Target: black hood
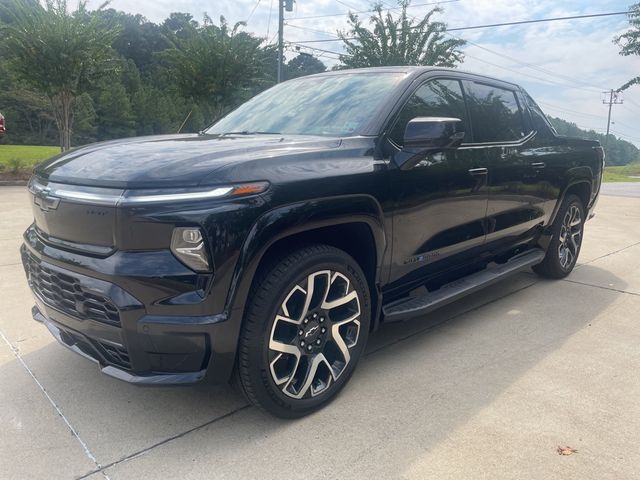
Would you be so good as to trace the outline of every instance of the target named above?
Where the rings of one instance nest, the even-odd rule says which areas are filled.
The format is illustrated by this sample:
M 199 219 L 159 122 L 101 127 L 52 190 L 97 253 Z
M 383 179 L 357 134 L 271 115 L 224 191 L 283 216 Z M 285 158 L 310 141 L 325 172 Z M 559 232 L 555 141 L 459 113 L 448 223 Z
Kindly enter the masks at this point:
M 143 137 L 92 144 L 54 157 L 37 168 L 36 174 L 53 182 L 121 188 L 188 187 L 218 183 L 231 180 L 221 172 L 227 165 L 237 167 L 244 162 L 253 162 L 283 155 L 309 154 L 335 148 L 340 145 L 340 139 L 316 136 L 284 135 L 241 135 L 215 136 L 190 134 Z M 232 180 L 252 180 L 248 178 Z M 221 173 L 218 178 L 217 171 Z

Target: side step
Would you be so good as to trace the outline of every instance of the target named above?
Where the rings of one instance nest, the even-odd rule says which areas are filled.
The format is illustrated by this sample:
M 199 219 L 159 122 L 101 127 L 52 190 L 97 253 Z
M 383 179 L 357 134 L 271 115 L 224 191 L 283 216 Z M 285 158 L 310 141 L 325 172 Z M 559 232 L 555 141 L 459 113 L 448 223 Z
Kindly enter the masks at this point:
M 417 316 L 425 314 L 454 301 L 461 297 L 481 289 L 520 271 L 539 263 L 544 259 L 545 253 L 542 249 L 536 248 L 513 257 L 503 264 L 498 264 L 455 281 L 444 285 L 437 290 L 422 296 L 398 300 L 383 307 L 385 321 L 402 321 Z

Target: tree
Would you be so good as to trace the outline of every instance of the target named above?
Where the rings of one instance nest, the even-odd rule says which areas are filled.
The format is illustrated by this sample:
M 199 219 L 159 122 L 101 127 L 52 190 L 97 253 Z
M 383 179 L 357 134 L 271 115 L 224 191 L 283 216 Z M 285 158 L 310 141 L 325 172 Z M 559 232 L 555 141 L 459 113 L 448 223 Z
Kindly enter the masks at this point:
M 631 26 L 630 30 L 614 39 L 614 42 L 621 47 L 620 55 L 626 56 L 631 55 L 640 55 L 640 3 L 637 3 L 630 8 L 629 13 L 629 22 Z M 640 84 L 640 76 L 637 76 L 626 83 L 617 90 L 619 91 L 623 91 L 636 84 Z
M 625 165 L 633 162 L 640 161 L 640 151 L 636 146 L 629 142 L 617 137 L 613 134 L 609 134 L 608 140 L 607 157 L 607 165 Z M 602 133 L 598 133 L 592 130 L 586 130 L 579 128 L 576 124 L 561 119 L 547 116 L 551 123 L 559 134 L 569 136 L 585 138 L 599 141 L 604 145 L 606 135 Z
M 0 24 L 1 56 L 8 59 L 11 67 L 25 82 L 47 97 L 51 103 L 59 133 L 62 151 L 70 149 L 74 117 L 74 107 L 77 98 L 87 91 L 93 80 L 99 77 L 109 70 L 112 54 L 111 45 L 118 33 L 117 28 L 108 26 L 96 16 L 87 11 L 86 2 L 80 1 L 75 12 L 69 12 L 67 0 L 46 0 L 44 7 L 20 0 L 16 0 L 9 16 L 9 22 Z
M 285 77 L 288 79 L 296 78 L 308 75 L 319 73 L 326 71 L 326 67 L 322 61 L 310 54 L 306 53 L 299 53 L 298 55 L 287 62 L 285 70 Z
M 117 24 L 120 30 L 111 47 L 123 57 L 132 60 L 140 71 L 146 71 L 154 62 L 153 54 L 170 47 L 171 43 L 162 27 L 150 22 L 146 18 L 139 14 L 134 15 L 112 9 L 107 9 L 93 13 L 104 21 L 106 26 Z
M 2 88 L 0 88 L 0 107 L 3 113 L 11 124 L 8 134 L 2 138 L 2 142 L 44 144 L 55 141 L 55 121 L 50 111 L 50 105 L 48 99 L 42 95 L 27 88 L 20 82 L 16 81 L 15 76 L 0 61 L 0 77 L 2 81 Z
M 183 39 L 196 35 L 199 24 L 190 13 L 185 13 L 175 12 L 170 14 L 169 18 L 166 19 L 163 24 L 163 30 L 173 36 Z
M 463 61 L 463 55 L 459 48 L 466 44 L 464 40 L 453 38 L 445 39 L 446 23 L 432 20 L 433 15 L 442 11 L 439 7 L 428 12 L 421 20 L 417 21 L 407 15 L 407 8 L 410 4 L 410 0 L 402 0 L 398 3 L 402 9 L 400 15 L 396 18 L 389 12 L 383 14 L 382 7 L 379 3 L 369 21 L 372 29 L 366 28 L 356 14 L 349 13 L 349 21 L 350 29 L 345 32 L 337 32 L 346 45 L 346 54 L 340 56 L 341 68 L 355 68 L 379 66 L 426 65 L 453 67 Z
M 164 51 L 159 54 L 174 77 L 178 90 L 183 97 L 191 99 L 194 103 L 207 105 L 211 109 L 212 117 L 218 117 L 226 110 L 251 96 L 264 86 L 266 81 L 265 68 L 267 57 L 265 51 L 261 46 L 263 40 L 240 30 L 245 22 L 238 22 L 231 29 L 224 17 L 220 17 L 220 26 L 215 25 L 207 15 L 202 26 L 197 27 L 193 35 L 175 36 L 175 47 Z

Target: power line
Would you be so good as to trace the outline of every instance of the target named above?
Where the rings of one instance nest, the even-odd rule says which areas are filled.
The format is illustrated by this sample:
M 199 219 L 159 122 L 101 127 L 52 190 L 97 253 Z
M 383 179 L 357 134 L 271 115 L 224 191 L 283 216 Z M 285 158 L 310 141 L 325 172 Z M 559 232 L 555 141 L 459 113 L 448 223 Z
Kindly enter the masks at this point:
M 614 125 L 620 125 L 627 128 L 633 129 L 637 129 L 638 128 L 625 123 L 618 120 L 616 120 L 611 123 Z
M 628 98 L 626 100 L 633 105 L 634 105 L 639 108 L 640 108 L 640 104 L 639 104 L 632 100 Z
M 304 45 L 300 44 L 299 42 L 287 41 L 288 44 L 295 45 L 299 45 L 299 46 L 313 50 L 322 52 L 336 55 L 340 57 L 341 56 L 345 56 L 345 54 L 338 52 L 333 51 L 319 48 L 315 47 L 311 47 Z
M 320 30 L 312 28 L 295 25 L 285 22 L 285 25 L 294 28 L 301 30 L 330 35 L 337 37 L 335 40 L 343 40 L 337 36 L 337 34 L 329 32 L 324 30 Z M 310 41 L 304 41 L 300 43 L 322 42 L 326 40 L 312 40 Z
M 575 126 L 581 129 L 586 130 L 591 130 L 597 133 L 604 134 L 605 130 L 605 129 L 598 127 L 594 127 L 579 125 L 574 123 Z
M 338 41 L 343 41 L 343 39 L 341 38 L 337 38 L 333 39 L 325 39 L 305 40 L 300 40 L 299 43 L 322 43 Z M 344 40 L 352 40 L 356 38 L 357 37 L 345 37 Z M 292 26 L 293 28 L 293 25 L 287 24 L 288 26 Z M 323 33 L 328 33 L 326 32 L 320 32 Z
M 345 6 L 350 9 L 357 10 L 358 7 L 355 7 L 340 0 L 334 0 L 338 3 L 344 6 Z
M 622 104 L 623 108 L 634 114 L 640 114 L 640 110 L 636 111 L 635 108 L 629 108 L 631 107 L 627 104 Z
M 573 83 L 581 84 L 588 88 L 591 91 L 600 93 L 603 89 L 602 88 L 587 84 L 579 80 L 560 74 L 530 63 L 524 62 L 515 58 L 493 50 L 468 40 L 446 32 L 444 33 L 456 39 L 464 41 L 470 45 L 488 52 L 499 57 L 504 58 L 522 65 L 528 68 L 553 76 L 567 80 Z
M 537 103 L 544 105 L 547 108 L 549 108 L 563 112 L 586 117 L 591 117 L 595 118 L 602 119 L 601 115 L 590 114 L 573 110 L 547 103 L 548 102 L 538 101 Z
M 267 31 L 265 37 L 268 38 L 269 36 L 270 28 L 272 13 L 273 4 L 273 0 L 271 0 L 270 4 L 269 13 L 267 24 Z
M 347 15 L 349 13 L 336 13 L 334 14 L 328 14 L 308 16 L 302 17 L 298 17 L 287 19 L 289 21 L 295 21 L 311 19 L 324 18 L 343 16 Z M 441 4 L 452 3 L 462 1 L 460 0 L 443 0 L 439 1 L 420 4 L 410 5 L 406 8 L 416 8 L 424 6 L 437 5 Z M 354 14 L 369 13 L 373 13 L 377 10 L 359 10 L 361 11 L 348 12 Z M 386 9 L 388 10 L 400 10 L 404 7 L 394 7 Z
M 488 24 L 472 26 L 448 28 L 441 31 L 446 32 L 465 30 L 498 27 L 502 26 L 519 25 L 537 23 L 555 21 L 589 18 L 619 15 L 626 15 L 630 12 L 624 11 L 626 12 L 613 12 L 596 14 L 592 14 L 575 16 L 559 17 L 544 19 L 537 19 L 502 23 L 496 24 Z M 289 21 L 316 18 L 321 18 L 329 16 L 341 16 L 346 14 L 341 14 L 324 15 L 309 17 L 302 17 L 287 19 Z M 332 39 L 326 40 L 305 40 L 300 42 L 321 41 L 337 41 Z M 459 0 L 447 0 L 450 1 L 461 1 Z M 364 12 L 352 12 L 355 13 L 366 13 Z M 436 2 L 439 3 L 448 3 L 446 2 Z M 417 7 L 422 5 L 413 5 Z M 349 39 L 354 39 L 354 37 L 350 37 Z M 426 6 L 430 4 L 422 4 Z M 303 29 L 303 27 L 297 27 Z
M 567 20 L 599 17 L 621 15 L 627 15 L 630 11 L 626 11 L 622 12 L 612 12 L 595 14 L 579 15 L 562 17 L 558 17 L 511 22 L 491 24 L 464 27 L 448 28 L 445 31 L 452 31 L 476 29 L 487 28 L 516 25 L 536 23 L 546 22 Z
M 578 89 L 584 90 L 584 89 L 555 81 L 554 80 L 540 77 L 508 67 L 491 62 L 471 55 L 465 52 L 464 56 L 473 59 L 486 64 L 512 72 L 522 76 L 528 77 L 539 81 L 545 83 L 552 85 L 560 86 L 565 88 Z
M 484 63 L 547 83 L 561 86 L 566 88 L 579 89 L 592 92 L 601 90 L 587 84 L 581 81 L 556 73 L 533 64 L 527 63 L 467 40 L 461 38 L 451 34 L 448 35 L 463 40 L 476 47 L 498 56 L 520 64 L 527 68 L 533 69 L 545 74 L 572 82 L 584 85 L 586 88 L 579 87 L 544 78 L 539 77 L 519 71 L 481 59 L 465 53 L 466 56 Z M 460 30 L 483 28 L 511 25 L 519 25 L 523 24 L 598 17 L 626 14 L 629 12 L 610 12 L 604 13 L 540 19 L 484 25 L 446 29 L 445 32 Z M 300 40 L 294 43 L 303 46 L 308 43 L 321 43 L 354 39 L 354 37 L 346 37 L 344 38 L 304 40 Z M 325 31 L 288 24 L 289 26 L 300 29 L 312 31 L 328 35 L 335 36 L 335 34 Z M 324 50 L 326 52 L 342 55 L 335 52 Z M 311 17 L 301 17 L 297 19 L 309 18 Z M 319 51 L 323 51 L 323 49 L 315 49 Z M 316 16 L 317 19 L 322 16 Z
M 631 140 L 640 142 L 640 138 L 636 137 L 629 136 L 627 135 L 623 135 L 618 132 L 611 131 L 610 133 L 611 133 L 620 137 L 627 140 Z
M 444 32 L 512 25 L 517 25 L 555 21 L 589 18 L 628 14 L 628 12 L 609 12 L 605 13 L 550 18 L 546 19 L 538 19 L 522 21 L 464 27 L 447 28 Z M 496 55 L 504 57 L 521 64 L 527 67 L 555 77 L 567 79 L 572 82 L 587 85 L 583 82 L 555 73 L 534 65 L 526 63 L 476 44 L 465 39 L 470 44 Z M 303 40 L 298 40 L 298 44 L 334 42 L 339 41 L 356 39 L 356 37 L 347 37 L 343 38 Z M 591 87 L 583 88 L 551 81 L 530 75 L 527 76 L 548 83 L 560 85 L 566 88 L 580 89 L 593 92 L 596 90 Z M 307 30 L 334 36 L 335 34 L 328 32 L 292 25 L 288 23 L 289 26 L 300 29 Z M 491 63 L 465 53 L 466 56 L 497 67 L 512 71 L 512 69 Z M 294 20 L 299 20 L 313 17 L 301 17 Z M 320 18 L 325 16 L 317 16 L 313 18 Z M 429 5 L 427 4 L 422 4 L 416 6 Z M 338 14 L 332 16 L 345 15 L 343 14 Z M 453 34 L 448 34 L 458 39 Z M 522 72 L 515 71 L 520 75 Z
M 249 15 L 245 21 L 245 23 L 248 23 L 257 8 L 261 2 L 261 0 L 257 0 L 256 4 L 254 6 Z

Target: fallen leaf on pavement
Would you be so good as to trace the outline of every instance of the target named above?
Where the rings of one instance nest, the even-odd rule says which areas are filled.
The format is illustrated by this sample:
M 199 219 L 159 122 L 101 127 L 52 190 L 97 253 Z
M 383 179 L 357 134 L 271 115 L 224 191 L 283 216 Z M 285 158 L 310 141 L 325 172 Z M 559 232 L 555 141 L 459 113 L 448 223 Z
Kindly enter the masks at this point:
M 557 452 L 559 455 L 563 455 L 568 456 L 566 455 L 571 455 L 578 452 L 578 450 L 568 446 L 562 447 L 563 446 L 558 446 L 557 448 Z

